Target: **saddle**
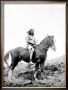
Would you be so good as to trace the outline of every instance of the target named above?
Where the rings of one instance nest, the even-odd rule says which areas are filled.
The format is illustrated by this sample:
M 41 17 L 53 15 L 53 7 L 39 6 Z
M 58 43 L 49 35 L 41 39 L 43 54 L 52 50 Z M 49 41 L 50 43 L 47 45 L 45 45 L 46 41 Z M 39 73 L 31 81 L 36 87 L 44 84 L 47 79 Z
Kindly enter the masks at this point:
M 33 45 L 34 50 L 35 49 L 37 45 L 32 43 L 28 42 L 32 47 Z

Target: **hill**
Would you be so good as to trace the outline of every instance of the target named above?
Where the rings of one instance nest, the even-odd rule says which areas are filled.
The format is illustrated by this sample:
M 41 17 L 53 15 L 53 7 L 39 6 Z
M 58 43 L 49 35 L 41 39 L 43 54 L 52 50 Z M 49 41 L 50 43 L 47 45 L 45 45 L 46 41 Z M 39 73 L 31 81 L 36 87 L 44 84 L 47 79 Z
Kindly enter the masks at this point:
M 45 61 L 44 75 L 43 73 L 44 77 L 44 80 L 39 80 L 35 81 L 34 78 L 33 74 L 34 76 L 35 65 L 33 65 L 29 68 L 28 69 L 28 64 L 22 61 L 23 62 L 19 62 L 19 63 L 16 67 L 13 73 L 14 78 L 15 78 L 11 84 L 6 81 L 8 81 L 7 76 L 3 76 L 5 77 L 4 81 L 4 85 L 2 86 L 7 87 L 5 86 L 12 87 L 65 87 L 65 58 L 64 57 L 66 56 L 60 56 L 62 57 L 58 57 L 54 59 L 48 60 Z

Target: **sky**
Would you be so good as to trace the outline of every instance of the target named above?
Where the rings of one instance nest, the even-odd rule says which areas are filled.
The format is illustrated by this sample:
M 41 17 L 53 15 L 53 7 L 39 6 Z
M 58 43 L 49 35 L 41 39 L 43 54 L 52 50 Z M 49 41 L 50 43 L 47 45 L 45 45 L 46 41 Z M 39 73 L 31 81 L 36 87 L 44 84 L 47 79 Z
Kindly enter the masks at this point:
M 26 47 L 26 43 L 25 38 L 27 34 L 26 33 L 29 29 L 33 28 L 35 32 L 35 37 L 38 45 L 47 35 L 47 34 L 50 35 L 54 35 L 56 41 L 55 43 L 56 47 L 56 51 L 55 52 L 51 49 L 49 48 L 48 52 L 47 53 L 47 59 L 50 59 L 64 55 L 65 55 L 65 37 L 66 37 L 65 33 L 66 35 L 65 31 L 66 33 L 65 26 L 65 4 L 61 3 L 63 4 L 58 4 L 52 3 L 54 4 L 50 3 L 52 4 L 48 3 L 50 4 L 4 4 L 4 54 L 8 52 L 8 51 L 12 49 L 20 46 L 22 47 Z

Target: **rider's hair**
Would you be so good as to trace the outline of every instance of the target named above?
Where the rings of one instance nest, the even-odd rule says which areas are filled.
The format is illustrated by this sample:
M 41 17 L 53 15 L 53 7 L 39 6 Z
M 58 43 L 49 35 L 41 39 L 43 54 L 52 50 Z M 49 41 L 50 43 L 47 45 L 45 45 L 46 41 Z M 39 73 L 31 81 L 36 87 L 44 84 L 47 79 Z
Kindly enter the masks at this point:
M 27 33 L 32 36 L 34 36 L 34 29 L 30 29 Z

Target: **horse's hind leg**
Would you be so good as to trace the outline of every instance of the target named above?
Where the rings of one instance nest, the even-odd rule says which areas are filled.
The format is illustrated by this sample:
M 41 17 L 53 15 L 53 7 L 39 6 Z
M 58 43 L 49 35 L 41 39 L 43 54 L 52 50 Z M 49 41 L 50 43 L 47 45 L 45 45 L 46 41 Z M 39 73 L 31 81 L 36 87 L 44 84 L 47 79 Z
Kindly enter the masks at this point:
M 14 67 L 12 62 L 11 65 L 9 67 L 8 76 L 8 80 L 11 82 L 13 78 L 13 73 Z
M 14 61 L 18 59 L 15 59 L 15 60 L 14 59 L 9 67 L 8 77 L 9 81 L 12 81 L 14 78 L 13 73 L 14 69 L 18 63 L 18 61 Z
M 13 70 L 11 69 L 9 69 L 8 76 L 8 80 L 11 81 L 12 81 L 13 74 Z
M 13 72 L 13 70 L 11 69 L 12 57 L 10 52 L 8 55 L 8 58 L 5 58 L 6 67 L 8 68 L 6 68 L 8 71 L 8 80 L 12 80 L 11 79 Z
M 8 79 L 11 83 L 14 79 L 13 72 L 16 65 L 12 65 L 14 64 L 12 63 L 9 68 L 8 77 Z

